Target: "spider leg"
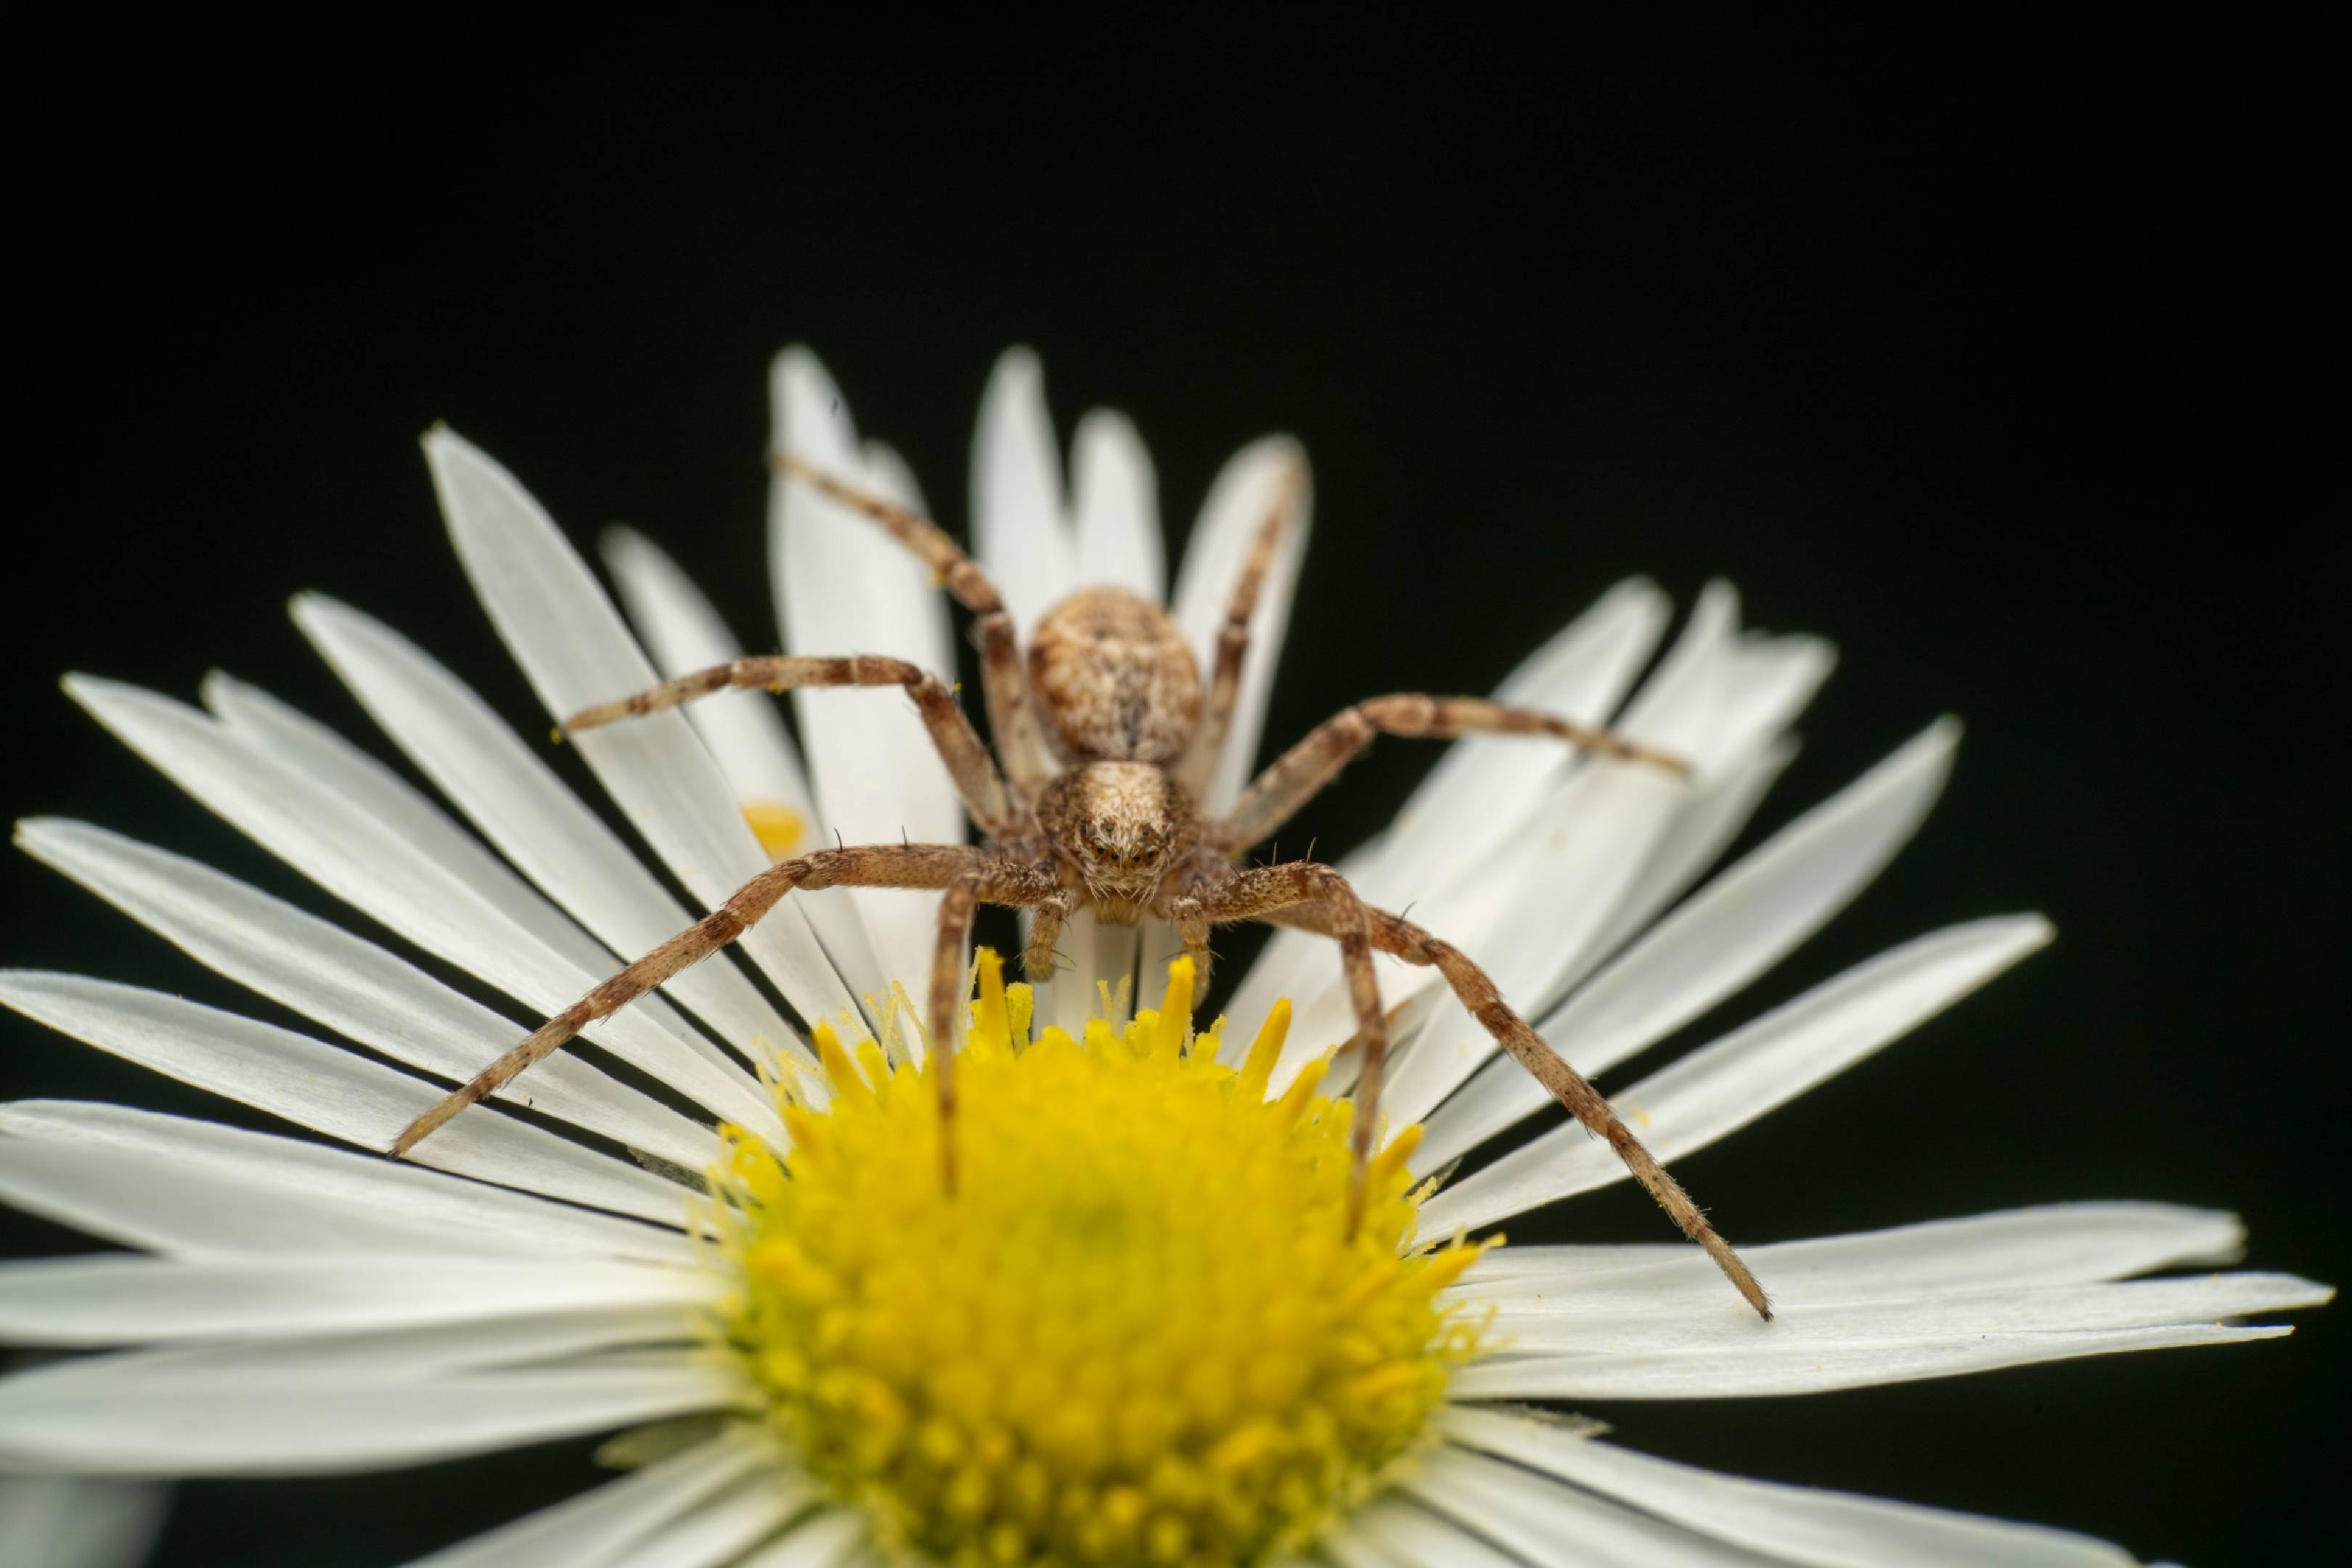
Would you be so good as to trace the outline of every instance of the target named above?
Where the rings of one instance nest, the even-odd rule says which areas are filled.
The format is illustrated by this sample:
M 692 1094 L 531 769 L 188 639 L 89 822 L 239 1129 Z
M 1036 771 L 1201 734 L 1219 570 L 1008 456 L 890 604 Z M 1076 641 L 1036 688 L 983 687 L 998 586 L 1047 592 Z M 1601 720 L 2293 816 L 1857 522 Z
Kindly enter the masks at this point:
M 808 689 L 900 687 L 909 693 L 968 812 L 988 835 L 1001 837 L 1017 829 L 1020 819 L 1013 811 L 994 762 L 951 693 L 936 677 L 907 661 L 880 656 L 853 655 L 824 657 L 748 657 L 693 672 L 625 697 L 584 709 L 567 719 L 560 728 L 565 736 L 677 706 L 716 692 L 733 689 L 765 689 L 774 693 Z
M 1759 1314 L 1769 1322 L 1772 1316 L 1769 1299 L 1755 1277 L 1676 1181 L 1619 1118 L 1609 1101 L 1556 1052 L 1505 1002 L 1491 978 L 1458 949 L 1396 915 L 1366 905 L 1364 913 L 1371 945 L 1411 963 L 1434 967 L 1475 1019 L 1589 1131 L 1606 1141 L 1630 1171 L 1689 1237 L 1700 1245 Z M 1299 903 L 1256 916 L 1268 922 L 1338 936 L 1345 945 L 1344 926 L 1327 910 Z M 1365 1075 L 1372 1076 L 1372 1058 L 1367 1052 Z
M 1379 735 L 1445 740 L 1482 734 L 1544 736 L 1623 760 L 1643 763 L 1683 778 L 1690 774 L 1684 760 L 1614 734 L 1530 710 L 1482 700 L 1404 693 L 1374 698 L 1350 706 L 1318 726 L 1261 773 L 1241 795 L 1223 823 L 1211 830 L 1214 843 L 1235 856 L 1274 833 Z
M 1038 901 L 1034 907 L 1032 928 L 1024 953 L 1024 973 L 1033 984 L 1048 983 L 1054 979 L 1055 947 L 1065 923 L 1076 903 L 1066 889 Z
M 1368 910 L 1341 874 L 1325 864 L 1299 861 L 1241 871 L 1203 891 L 1197 900 L 1206 922 L 1227 923 L 1259 918 L 1285 908 L 1311 903 L 1318 906 L 1327 931 L 1340 945 L 1363 1055 L 1355 1093 L 1351 1143 L 1351 1177 L 1348 1225 L 1350 1237 L 1361 1216 L 1367 1165 L 1373 1151 L 1379 1099 L 1385 1068 L 1387 1030 L 1372 963 Z
M 932 521 L 865 489 L 851 485 L 791 454 L 779 453 L 770 459 L 778 472 L 800 481 L 877 523 L 929 565 L 946 590 L 975 617 L 973 636 L 981 652 L 984 699 L 999 756 L 1017 795 L 1031 803 L 1050 775 L 1031 705 L 1015 628 L 993 584 L 969 554 Z
M 930 1047 L 940 1113 L 941 1173 L 944 1191 L 951 1196 L 957 1189 L 954 1059 L 959 1032 L 955 1027 L 964 997 L 964 955 L 977 904 L 982 901 L 1017 908 L 1045 907 L 1061 896 L 1057 871 L 1050 862 L 1029 865 L 988 858 L 972 864 L 948 882 L 940 906 L 937 940 L 929 1000 Z
M 1167 901 L 1158 912 L 1165 921 L 1179 927 L 1185 954 L 1193 963 L 1195 995 L 1205 995 L 1210 977 L 1212 957 L 1209 946 L 1209 929 L 1211 921 L 1207 905 L 1197 896 L 1179 896 Z
M 1178 780 L 1198 798 L 1206 795 L 1222 752 L 1234 708 L 1256 607 L 1286 531 L 1297 516 L 1305 477 L 1295 462 L 1289 468 L 1236 576 L 1221 628 L 1200 722 L 1177 769 Z
M 759 921 L 790 892 L 834 887 L 947 888 L 963 876 L 990 863 L 988 851 L 961 844 L 858 847 L 819 851 L 777 863 L 758 874 L 698 922 L 604 981 L 410 1124 L 394 1141 L 391 1152 L 402 1156 L 462 1110 L 507 1084 L 541 1058 L 564 1046 L 588 1025 L 610 1015 L 725 946 Z

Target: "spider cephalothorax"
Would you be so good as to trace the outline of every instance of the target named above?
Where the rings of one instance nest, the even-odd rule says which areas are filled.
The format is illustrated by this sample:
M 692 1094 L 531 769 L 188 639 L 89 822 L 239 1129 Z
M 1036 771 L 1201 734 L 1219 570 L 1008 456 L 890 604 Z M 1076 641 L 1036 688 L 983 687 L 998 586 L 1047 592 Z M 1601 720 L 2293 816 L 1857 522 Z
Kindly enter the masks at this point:
M 1076 886 L 1084 888 L 1099 919 L 1113 924 L 1131 924 L 1144 916 L 1170 871 L 1181 865 L 1201 837 L 1201 825 L 1187 791 L 1161 767 L 1142 761 L 1105 761 L 1087 763 L 1055 775 L 1042 789 L 1034 811 L 1038 826 Z
M 1213 925 L 1260 920 L 1334 937 L 1347 971 L 1360 1055 L 1352 1131 L 1357 1201 L 1376 1138 L 1388 1032 L 1371 956 L 1375 950 L 1436 970 L 1471 1014 L 1626 1165 L 1767 1318 L 1769 1306 L 1750 1272 L 1599 1093 L 1541 1040 L 1462 951 L 1399 916 L 1365 905 L 1337 869 L 1308 860 L 1245 868 L 1240 863 L 1379 734 L 1445 739 L 1477 733 L 1546 736 L 1619 759 L 1685 773 L 1684 763 L 1613 735 L 1538 712 L 1479 700 L 1398 693 L 1357 703 L 1319 726 L 1261 773 L 1220 820 L 1204 821 L 1195 804 L 1225 740 L 1259 592 L 1297 503 L 1298 486 L 1284 486 L 1235 580 L 1207 681 L 1174 622 L 1160 605 L 1122 588 L 1083 589 L 1041 618 L 1024 662 L 1012 620 L 987 575 L 934 523 L 785 455 L 779 469 L 879 525 L 919 556 L 973 616 L 996 757 L 938 677 L 901 659 L 860 656 L 741 658 L 595 706 L 568 720 L 567 731 L 612 723 L 724 689 L 898 686 L 910 695 L 986 844 L 844 846 L 778 862 L 693 926 L 605 981 L 411 1126 L 394 1144 L 401 1152 L 576 1034 L 731 941 L 792 892 L 845 886 L 938 889 L 942 894 L 928 1001 L 941 1107 L 943 1179 L 954 1189 L 953 1044 L 973 910 L 982 901 L 1033 911 L 1026 962 L 1034 979 L 1050 976 L 1055 942 L 1067 916 L 1083 906 L 1110 924 L 1157 919 L 1176 927 L 1204 984 Z

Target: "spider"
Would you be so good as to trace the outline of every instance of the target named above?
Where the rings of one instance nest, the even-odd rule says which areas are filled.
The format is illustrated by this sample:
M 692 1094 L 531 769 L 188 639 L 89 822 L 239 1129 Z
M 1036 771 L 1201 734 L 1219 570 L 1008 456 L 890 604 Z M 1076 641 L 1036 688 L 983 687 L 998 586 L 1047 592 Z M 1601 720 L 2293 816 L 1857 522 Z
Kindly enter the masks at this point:
M 730 690 L 898 686 L 908 693 L 985 844 L 866 845 L 819 850 L 772 864 L 691 927 L 606 979 L 407 1127 L 393 1145 L 397 1155 L 580 1033 L 734 940 L 790 894 L 830 888 L 902 888 L 941 891 L 927 1012 L 937 1057 L 944 1184 L 955 1189 L 953 1032 L 975 907 L 983 902 L 1033 912 L 1024 964 L 1033 980 L 1050 977 L 1056 938 L 1072 912 L 1088 907 L 1104 924 L 1132 925 L 1148 916 L 1175 926 L 1204 986 L 1212 927 L 1250 920 L 1316 931 L 1338 942 L 1359 1028 L 1349 1228 L 1360 1213 L 1384 1068 L 1388 1035 L 1371 956 L 1375 950 L 1436 970 L 1480 1024 L 1592 1133 L 1605 1139 L 1639 1181 L 1768 1321 L 1772 1311 L 1754 1275 L 1601 1096 L 1506 1003 L 1491 978 L 1458 949 L 1400 916 L 1364 903 L 1337 869 L 1307 859 L 1246 868 L 1240 864 L 1379 735 L 1447 740 L 1481 733 L 1542 736 L 1686 777 L 1685 763 L 1626 739 L 1534 710 L 1475 699 L 1396 693 L 1356 703 L 1316 728 L 1252 781 L 1223 820 L 1205 820 L 1198 807 L 1234 712 L 1254 611 L 1300 494 L 1294 468 L 1257 531 L 1231 593 L 1208 681 L 1168 611 L 1125 588 L 1083 588 L 1047 610 L 1025 654 L 997 590 L 977 563 L 934 522 L 785 453 L 774 467 L 877 524 L 924 562 L 953 599 L 972 615 L 995 758 L 940 679 L 903 659 L 872 656 L 743 658 L 581 710 L 560 728 L 570 734 Z

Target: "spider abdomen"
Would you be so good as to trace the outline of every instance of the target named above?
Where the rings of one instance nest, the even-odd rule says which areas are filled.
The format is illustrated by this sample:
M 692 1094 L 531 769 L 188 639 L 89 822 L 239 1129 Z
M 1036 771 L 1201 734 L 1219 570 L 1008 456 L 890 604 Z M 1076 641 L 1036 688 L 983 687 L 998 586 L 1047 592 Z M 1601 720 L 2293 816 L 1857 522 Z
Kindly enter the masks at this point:
M 1028 660 L 1034 700 L 1057 752 L 1070 764 L 1116 760 L 1165 763 L 1181 755 L 1199 717 L 1202 699 L 1198 669 L 1192 651 L 1165 609 L 1125 589 L 1104 587 L 1078 591 L 1049 609 L 1035 628 Z

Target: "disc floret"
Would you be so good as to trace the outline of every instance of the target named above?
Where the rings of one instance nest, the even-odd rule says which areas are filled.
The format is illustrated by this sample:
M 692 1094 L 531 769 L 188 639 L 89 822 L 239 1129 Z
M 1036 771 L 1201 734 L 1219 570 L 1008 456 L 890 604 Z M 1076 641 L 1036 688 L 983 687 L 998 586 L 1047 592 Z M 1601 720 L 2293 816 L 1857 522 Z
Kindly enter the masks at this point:
M 774 1426 L 812 1474 L 870 1514 L 882 1539 L 951 1564 L 1248 1564 L 1306 1542 L 1412 1449 L 1477 1334 L 1436 1300 L 1479 1249 L 1415 1249 L 1410 1128 L 1370 1167 L 1361 1223 L 1348 1226 L 1349 1105 L 1315 1093 L 1328 1059 L 1310 1064 L 1279 1098 L 1265 1095 L 1288 1019 L 1279 1005 L 1239 1072 L 1217 1064 L 1217 1034 L 1191 1031 L 1192 966 L 1178 960 L 1165 1002 L 1120 1030 L 1093 1019 L 1083 1041 L 1050 1026 L 1030 1039 L 1030 997 L 983 952 L 970 1038 L 957 1058 L 959 1188 L 942 1190 L 938 1100 L 927 1068 L 897 1064 L 871 1039 L 846 1050 L 829 1027 L 817 1031 L 830 1098 L 784 1096 L 789 1156 L 730 1131 L 711 1230 L 735 1281 L 723 1330 Z

